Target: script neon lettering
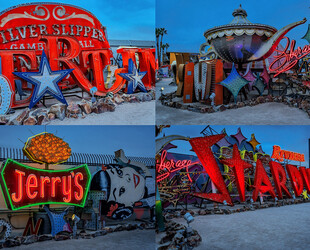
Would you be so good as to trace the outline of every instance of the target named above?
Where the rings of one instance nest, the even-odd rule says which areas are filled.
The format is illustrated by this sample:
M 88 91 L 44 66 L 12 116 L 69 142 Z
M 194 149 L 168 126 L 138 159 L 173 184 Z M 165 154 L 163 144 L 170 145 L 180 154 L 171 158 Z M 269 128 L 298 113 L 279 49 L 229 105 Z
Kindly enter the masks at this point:
M 25 176 L 25 172 L 21 171 L 16 169 L 15 172 L 16 174 L 17 172 L 18 178 L 17 182 L 18 190 L 18 195 L 19 193 L 18 197 L 16 193 L 12 193 L 12 200 L 15 202 L 20 202 L 22 200 L 23 196 L 23 176 Z
M 38 181 L 37 177 L 33 174 L 31 174 L 27 177 L 26 186 L 26 191 L 27 197 L 31 199 L 35 199 L 38 193 L 39 192 L 35 191 L 32 194 L 31 189 L 33 188 L 37 188 L 38 186 Z
M 55 192 L 56 188 L 56 182 L 61 182 L 61 178 L 59 177 L 52 177 L 52 189 L 51 196 L 54 197 L 56 196 L 56 190 Z
M 66 202 L 70 202 L 71 200 L 72 195 L 70 194 L 72 194 L 71 185 L 71 178 L 72 180 L 71 176 L 63 176 L 62 179 L 62 190 L 63 194 L 67 197 L 65 197 L 62 199 Z
M 50 177 L 46 176 L 43 177 L 42 175 L 40 178 L 41 182 L 40 189 L 40 197 L 43 198 L 45 197 L 45 185 L 46 181 L 48 183 L 50 183 Z
M 156 165 L 157 172 L 163 171 L 164 173 L 158 175 L 156 179 L 157 181 L 158 182 L 159 182 L 165 179 L 172 173 L 180 170 L 184 168 L 186 169 L 186 172 L 190 172 L 188 170 L 189 167 L 199 163 L 198 161 L 194 162 L 193 162 L 190 160 L 179 160 L 176 162 L 171 159 L 172 160 L 168 161 L 166 159 L 167 152 L 166 150 L 162 152 L 160 161 Z M 192 181 L 192 180 L 188 173 L 187 176 L 189 179 L 191 183 Z
M 74 181 L 76 187 L 78 187 L 79 191 L 79 195 L 78 192 L 75 191 L 74 194 L 74 196 L 76 200 L 80 200 L 82 199 L 84 195 L 83 188 L 79 183 L 78 181 L 81 180 L 85 179 L 84 178 L 82 173 L 78 172 L 75 176 Z
M 283 51 L 275 49 L 276 53 L 277 52 L 281 54 L 274 56 L 275 60 L 270 64 L 269 71 L 277 73 L 273 76 L 275 77 L 279 75 L 279 74 L 285 72 L 289 70 L 297 64 L 299 60 L 303 58 L 309 54 L 310 52 L 310 45 L 305 45 L 302 50 L 299 46 L 295 51 L 295 47 L 296 41 L 294 40 L 293 39 L 290 45 L 290 39 L 287 37 L 285 37 L 287 41 L 286 47 Z M 280 65 L 276 68 L 275 66 L 276 64 Z M 289 48 L 290 46 L 290 50 L 288 50 Z

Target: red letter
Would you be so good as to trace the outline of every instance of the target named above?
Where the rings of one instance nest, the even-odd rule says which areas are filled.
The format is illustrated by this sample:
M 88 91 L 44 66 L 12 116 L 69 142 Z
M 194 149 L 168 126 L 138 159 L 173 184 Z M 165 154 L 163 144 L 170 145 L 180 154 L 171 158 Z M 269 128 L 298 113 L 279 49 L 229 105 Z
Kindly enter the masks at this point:
M 306 189 L 310 194 L 310 177 L 307 173 L 307 169 L 304 167 L 299 167 L 299 171 L 301 172 L 302 178 L 306 188 Z
M 87 67 L 86 62 L 88 58 L 91 65 L 90 65 L 93 71 L 94 80 L 93 81 L 92 85 L 97 86 L 98 91 L 102 92 L 106 92 L 109 91 L 107 90 L 104 83 L 103 70 L 105 66 L 110 64 L 110 60 L 109 55 L 110 51 L 107 49 L 100 49 L 102 50 L 84 51 L 82 53 L 83 60 L 85 63 L 84 67 Z
M 65 197 L 62 199 L 66 202 L 70 202 L 71 200 L 72 193 L 71 184 L 71 175 L 69 176 L 63 176 L 62 179 L 62 188 L 63 194 L 67 197 Z M 66 183 L 66 178 L 68 178 L 68 186 Z
M 253 185 L 255 188 L 253 192 L 253 196 L 252 197 L 254 202 L 256 201 L 258 196 L 259 192 L 264 193 L 269 192 L 273 198 L 277 198 L 276 197 L 274 190 L 266 172 L 261 162 L 262 161 L 258 159 L 256 163 L 255 175 L 254 180 L 254 185 Z M 261 185 L 264 184 L 266 185 Z
M 55 186 L 56 182 L 61 182 L 61 181 L 60 177 L 52 177 L 52 189 L 51 196 L 54 197 L 55 197 L 55 191 L 56 187 Z
M 300 196 L 303 190 L 303 181 L 300 172 L 299 172 L 297 167 L 293 165 L 287 164 L 286 167 L 291 183 L 296 197 Z
M 281 156 L 281 149 L 280 147 L 275 145 L 274 147 L 273 145 L 273 153 L 271 157 L 272 158 L 278 160 L 282 162 L 283 160 L 283 156 Z
M 22 176 L 25 176 L 25 172 L 23 172 L 19 170 L 16 169 L 15 172 L 17 173 L 18 177 L 17 184 L 19 196 L 17 197 L 16 193 L 12 193 L 12 200 L 15 202 L 20 202 L 22 200 L 23 196 L 23 185 Z
M 60 70 L 60 61 L 68 69 L 74 68 L 71 74 L 71 76 L 79 85 L 82 89 L 83 87 L 88 93 L 93 86 L 92 85 L 79 67 L 74 63 L 70 60 L 80 55 L 80 47 L 79 43 L 77 39 L 73 37 L 63 36 L 54 36 L 48 35 L 50 36 L 42 36 L 42 40 L 44 40 L 47 44 L 47 48 L 48 56 L 50 64 L 52 70 Z M 64 56 L 59 56 L 60 53 L 58 45 L 59 42 L 64 42 L 67 47 L 67 54 Z
M 31 190 L 29 189 L 33 188 L 37 188 L 38 186 L 38 182 L 37 178 L 34 174 L 30 174 L 27 178 L 26 185 L 26 193 L 28 197 L 28 198 L 32 199 L 36 198 L 36 197 L 38 193 L 37 191 L 36 191 L 31 194 Z
M 78 183 L 78 179 L 83 180 L 84 178 L 83 179 L 83 174 L 79 172 L 75 175 L 74 181 L 75 183 L 76 188 L 77 186 L 80 191 L 80 194 L 77 194 L 79 193 L 75 191 L 74 194 L 74 196 L 76 200 L 80 200 L 82 199 L 84 194 L 83 191 L 83 187 Z
M 36 70 L 37 66 L 36 55 L 34 50 L 0 50 L 1 64 L 2 75 L 5 75 L 8 79 L 12 89 L 13 94 L 12 107 L 25 106 L 25 104 L 29 99 L 30 101 L 30 97 L 26 99 L 21 101 L 17 101 L 17 98 L 15 98 L 15 85 L 14 81 L 15 77 L 13 73 L 15 68 L 14 63 L 14 57 L 18 58 L 18 56 L 21 56 L 26 58 L 30 60 L 32 70 Z
M 275 185 L 276 191 L 277 189 L 278 197 L 279 199 L 283 199 L 282 193 L 282 189 L 289 198 L 291 198 L 292 197 L 287 188 L 285 185 L 287 180 L 285 169 L 283 167 L 280 163 L 272 161 L 270 161 L 269 164 L 273 178 Z
M 233 168 L 235 179 L 236 177 L 236 184 L 241 202 L 244 202 L 245 200 L 245 188 L 244 173 L 244 169 L 254 167 L 249 163 L 248 163 L 241 159 L 240 154 L 238 148 L 236 144 L 234 144 L 233 147 L 233 157 L 230 159 L 225 159 L 221 160 L 221 163 Z
M 50 182 L 50 177 L 46 176 L 43 177 L 42 175 L 40 178 L 41 182 L 40 189 L 40 197 L 43 198 L 45 197 L 45 188 L 44 186 L 45 182 L 51 183 Z
M 227 204 L 233 206 L 233 204 L 218 166 L 215 158 L 211 150 L 211 146 L 225 137 L 224 133 L 219 135 L 215 135 L 206 137 L 201 137 L 190 139 L 190 143 L 193 149 L 194 150 L 213 183 L 216 187 L 219 192 L 218 194 L 214 193 L 194 193 L 194 195 L 201 198 L 208 199 L 213 201 L 222 203 L 226 200 Z

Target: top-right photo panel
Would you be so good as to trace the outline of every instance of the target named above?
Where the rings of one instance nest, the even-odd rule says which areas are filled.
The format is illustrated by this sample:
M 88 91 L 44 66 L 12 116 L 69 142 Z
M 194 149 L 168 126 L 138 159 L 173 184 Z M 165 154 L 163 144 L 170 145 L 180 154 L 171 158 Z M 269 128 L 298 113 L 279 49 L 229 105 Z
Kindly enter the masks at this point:
M 287 0 L 236 1 L 230 0 L 220 1 L 156 0 L 156 41 L 158 65 L 158 72 L 156 80 L 156 124 L 229 124 L 278 125 L 287 124 L 310 125 L 310 24 L 308 20 L 310 16 L 310 3 L 302 0 Z

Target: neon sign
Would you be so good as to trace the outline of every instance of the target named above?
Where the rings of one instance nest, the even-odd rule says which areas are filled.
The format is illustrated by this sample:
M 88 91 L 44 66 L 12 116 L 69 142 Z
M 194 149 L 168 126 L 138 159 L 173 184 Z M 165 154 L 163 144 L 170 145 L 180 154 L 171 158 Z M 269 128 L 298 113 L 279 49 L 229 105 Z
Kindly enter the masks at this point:
M 292 196 L 286 186 L 287 177 L 284 167 L 278 162 L 272 161 L 268 161 L 274 184 L 272 184 L 261 159 L 257 158 L 255 167 L 251 164 L 241 158 L 237 145 L 234 145 L 232 157 L 230 158 L 220 159 L 221 163 L 225 164 L 233 168 L 233 175 L 236 180 L 236 184 L 240 200 L 245 202 L 245 177 L 244 173 L 245 169 L 253 167 L 255 168 L 254 181 L 252 196 L 254 203 L 257 199 L 259 194 L 269 193 L 274 198 L 283 199 L 282 191 L 284 191 L 286 197 L 291 198 Z M 224 203 L 231 206 L 234 205 L 225 183 L 219 166 L 211 149 L 212 146 L 225 137 L 224 133 L 219 135 L 215 135 L 203 137 L 193 138 L 189 141 L 210 179 L 216 188 L 217 193 L 197 192 L 190 192 L 191 196 L 210 200 L 215 202 Z M 310 168 L 298 167 L 288 164 L 285 166 L 290 181 L 296 197 L 301 195 L 304 187 L 310 192 Z M 281 150 L 279 146 L 274 146 L 274 153 L 272 158 L 283 159 L 283 158 L 292 159 L 299 161 L 304 161 L 304 155 L 288 151 Z M 176 166 L 170 161 L 165 164 L 157 164 L 156 170 L 166 168 L 171 171 L 170 166 Z M 158 182 L 168 177 L 169 173 L 167 175 L 159 174 L 157 181 Z M 167 152 L 163 151 L 161 162 L 165 159 Z M 180 170 L 175 167 L 173 171 Z
M 294 39 L 290 44 L 290 39 L 287 37 L 285 37 L 287 41 L 286 47 L 283 51 L 276 49 L 274 50 L 279 53 L 281 54 L 274 56 L 275 60 L 270 64 L 269 69 L 271 73 L 277 73 L 273 76 L 278 76 L 279 74 L 289 70 L 295 66 L 298 62 L 298 61 L 306 56 L 310 53 L 310 45 L 305 45 L 303 48 L 299 47 L 295 50 L 295 46 L 296 42 Z M 279 66 L 274 66 L 279 63 Z
M 23 151 L 28 158 L 34 162 L 52 164 L 59 164 L 66 161 L 70 158 L 71 154 L 71 149 L 67 143 L 60 138 L 56 136 L 51 133 L 44 132 L 29 138 L 25 144 Z
M 304 155 L 305 154 L 302 154 L 290 151 L 283 150 L 278 146 L 274 145 L 276 146 L 273 146 L 273 153 L 271 157 L 272 158 L 281 162 L 283 162 L 284 159 L 296 161 L 303 162 L 305 162 Z
M 74 168 L 63 170 L 47 170 L 34 168 L 17 162 L 9 158 L 1 169 L 1 186 L 5 199 L 8 208 L 12 210 L 17 210 L 23 208 L 45 204 L 63 204 L 84 207 L 86 198 L 89 188 L 91 179 L 91 175 L 86 164 Z
M 179 160 L 175 162 L 174 160 L 166 160 L 167 152 L 168 151 L 164 150 L 161 155 L 161 157 L 160 161 L 157 161 L 156 168 L 158 174 L 156 178 L 157 183 L 158 182 L 162 181 L 167 178 L 168 178 L 171 173 L 176 172 L 184 168 L 185 168 L 187 172 L 189 167 L 196 164 L 199 164 L 199 162 L 193 162 L 190 160 Z M 189 179 L 191 183 L 192 181 L 192 180 L 189 174 L 187 174 L 187 175 Z
M 90 93 L 94 86 L 97 90 L 95 95 L 100 96 L 104 96 L 109 92 L 115 93 L 121 90 L 125 85 L 127 81 L 117 74 L 128 72 L 128 59 L 131 58 L 137 65 L 136 54 L 139 56 L 139 70 L 147 72 L 143 80 L 144 86 L 149 90 L 155 83 L 155 49 L 141 48 L 123 48 L 116 51 L 122 55 L 123 61 L 123 68 L 119 68 L 115 70 L 116 81 L 110 84 L 104 80 L 103 70 L 110 64 L 110 60 L 113 56 L 111 49 L 106 36 L 106 29 L 92 13 L 76 6 L 56 3 L 29 3 L 10 8 L 0 13 L 0 55 L 2 63 L 0 71 L 6 77 L 13 94 L 9 101 L 11 107 L 23 107 L 28 105 L 31 99 L 31 95 L 22 101 L 15 97 L 16 91 L 15 80 L 21 80 L 22 84 L 22 89 L 28 89 L 27 81 L 14 75 L 13 72 L 36 72 L 39 64 L 39 58 L 44 50 L 50 63 L 51 70 L 56 71 L 66 69 L 74 69 L 67 78 L 63 79 L 59 84 L 62 90 L 73 87 L 77 84 L 81 88 Z M 89 72 L 92 72 L 92 76 L 89 76 Z

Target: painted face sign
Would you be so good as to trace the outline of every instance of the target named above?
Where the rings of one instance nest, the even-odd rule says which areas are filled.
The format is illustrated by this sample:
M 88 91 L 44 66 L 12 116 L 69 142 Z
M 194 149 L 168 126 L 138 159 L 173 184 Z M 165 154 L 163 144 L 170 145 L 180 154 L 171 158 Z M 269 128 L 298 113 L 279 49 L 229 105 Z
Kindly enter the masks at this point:
M 101 201 L 101 207 L 100 205 L 101 214 L 113 219 L 123 220 L 129 218 L 133 213 L 133 207 L 137 202 L 142 204 L 141 200 L 146 198 L 147 199 L 151 199 L 152 194 L 147 181 L 145 177 L 138 173 L 134 168 L 130 167 L 122 167 L 118 165 L 116 166 L 114 165 L 109 168 L 98 172 L 93 176 L 90 189 L 94 191 L 108 191 L 107 200 Z
M 143 198 L 145 190 L 145 178 L 132 168 L 130 167 L 123 167 L 125 168 L 113 169 L 109 169 L 105 171 L 108 173 L 111 180 L 110 194 L 109 197 L 109 201 L 113 201 L 124 204 L 126 206 L 133 206 L 133 204 Z
M 91 176 L 88 168 L 86 164 L 74 168 L 63 170 L 47 170 L 39 169 L 27 166 L 10 159 L 8 159 L 1 170 L 1 186 L 8 209 L 14 210 L 44 204 L 63 204 L 84 207 L 85 202 L 91 180 Z

